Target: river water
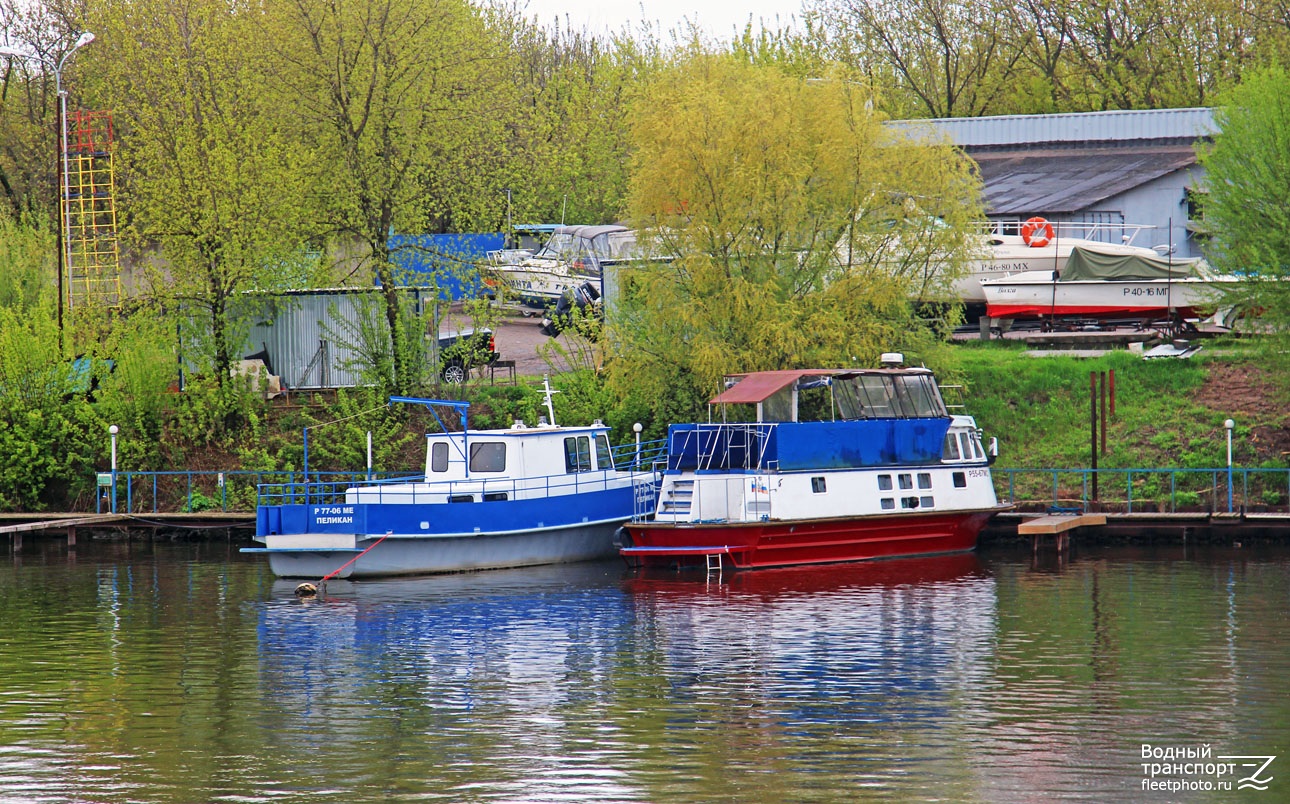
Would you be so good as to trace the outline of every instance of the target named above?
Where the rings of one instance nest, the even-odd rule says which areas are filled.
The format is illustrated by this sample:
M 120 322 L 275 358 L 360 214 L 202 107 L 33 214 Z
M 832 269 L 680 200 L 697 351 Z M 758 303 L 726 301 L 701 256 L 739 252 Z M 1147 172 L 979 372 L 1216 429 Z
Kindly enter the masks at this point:
M 0 802 L 519 802 L 1174 801 L 1290 801 L 1290 549 L 1265 544 L 1240 547 L 1079 547 L 1069 559 L 995 547 L 968 556 L 730 575 L 632 575 L 615 562 L 403 580 L 329 583 L 324 598 L 303 602 L 256 557 L 242 557 L 230 542 L 85 543 L 71 552 L 59 541 L 30 540 L 0 557 Z

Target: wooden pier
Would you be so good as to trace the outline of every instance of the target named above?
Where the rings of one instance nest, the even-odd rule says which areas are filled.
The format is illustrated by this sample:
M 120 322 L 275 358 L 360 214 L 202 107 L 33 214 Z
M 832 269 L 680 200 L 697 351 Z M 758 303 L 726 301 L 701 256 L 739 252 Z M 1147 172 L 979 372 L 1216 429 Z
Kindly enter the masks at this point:
M 1037 552 L 1040 539 L 1044 536 L 1055 536 L 1058 553 L 1063 553 L 1067 550 L 1069 533 L 1078 528 L 1092 526 L 1101 526 L 1106 524 L 1108 517 L 1104 514 L 1078 513 L 1069 514 L 1052 514 L 1025 520 L 1017 525 L 1018 535 L 1032 537 L 1032 552 Z
M 60 534 L 65 536 L 68 546 L 76 546 L 77 530 L 100 531 L 107 530 L 128 531 L 146 529 L 155 531 L 170 528 L 178 529 L 209 530 L 229 528 L 254 528 L 255 513 L 202 512 L 186 513 L 153 513 L 136 515 L 123 513 L 73 514 L 0 514 L 0 537 L 10 536 L 14 549 L 21 549 L 24 534 Z

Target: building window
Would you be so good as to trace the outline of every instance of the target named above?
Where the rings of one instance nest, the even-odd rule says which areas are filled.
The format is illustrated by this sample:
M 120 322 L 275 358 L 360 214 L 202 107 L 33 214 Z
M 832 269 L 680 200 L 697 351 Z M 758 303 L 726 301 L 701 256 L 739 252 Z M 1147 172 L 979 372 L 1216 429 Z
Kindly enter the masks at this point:
M 811 482 L 812 492 L 817 494 L 826 492 L 826 481 L 824 477 L 812 477 Z

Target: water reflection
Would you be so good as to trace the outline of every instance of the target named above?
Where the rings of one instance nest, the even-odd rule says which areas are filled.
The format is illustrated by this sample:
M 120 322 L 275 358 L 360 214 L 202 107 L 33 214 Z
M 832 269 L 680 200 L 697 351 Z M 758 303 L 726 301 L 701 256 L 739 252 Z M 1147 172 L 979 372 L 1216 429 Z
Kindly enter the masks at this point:
M 160 545 L 146 550 L 81 549 L 77 561 L 29 549 L 0 568 L 0 801 L 100 802 L 287 801 L 539 801 L 1144 800 L 1141 745 L 1213 745 L 1215 754 L 1283 754 L 1290 763 L 1290 701 L 1281 691 L 1290 666 L 1290 550 L 1271 547 L 1249 550 L 1084 549 L 1061 564 L 1035 565 L 1029 551 L 728 575 L 631 575 L 615 562 L 391 581 L 332 582 L 317 601 L 296 600 L 293 583 L 275 582 L 262 565 L 207 546 Z M 1274 762 L 1272 797 L 1285 785 Z

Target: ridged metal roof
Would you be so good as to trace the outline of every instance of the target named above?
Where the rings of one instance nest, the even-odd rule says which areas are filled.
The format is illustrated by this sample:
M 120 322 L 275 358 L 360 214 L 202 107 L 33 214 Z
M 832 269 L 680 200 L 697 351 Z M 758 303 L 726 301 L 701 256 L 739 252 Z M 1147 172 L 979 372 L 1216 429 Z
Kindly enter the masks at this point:
M 1136 110 L 1059 114 L 995 116 L 991 117 L 893 121 L 889 125 L 914 132 L 923 131 L 949 138 L 962 148 L 1033 145 L 1050 143 L 1103 142 L 1135 140 L 1186 139 L 1192 140 L 1209 137 L 1216 133 L 1215 110 L 1210 108 L 1186 108 L 1182 109 Z
M 969 153 L 978 164 L 985 188 L 984 199 L 990 215 L 1055 215 L 1073 213 L 1095 207 L 1102 201 L 1194 164 L 1197 155 L 1192 145 L 1145 145 L 1139 144 L 1085 148 L 1036 148 L 1002 151 L 969 149 Z

